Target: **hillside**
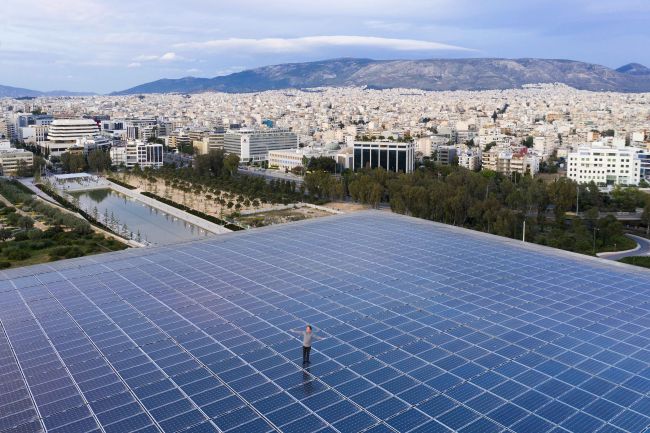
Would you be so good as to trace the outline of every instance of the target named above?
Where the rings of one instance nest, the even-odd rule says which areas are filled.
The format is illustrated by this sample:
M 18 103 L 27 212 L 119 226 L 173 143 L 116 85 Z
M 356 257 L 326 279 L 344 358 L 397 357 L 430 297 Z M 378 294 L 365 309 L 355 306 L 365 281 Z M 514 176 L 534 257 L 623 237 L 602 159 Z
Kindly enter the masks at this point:
M 194 93 L 206 91 L 237 92 L 252 92 L 290 88 L 303 88 L 333 86 L 367 86 L 371 88 L 414 88 L 426 90 L 477 90 L 518 88 L 525 84 L 560 82 L 578 89 L 596 91 L 645 92 L 650 91 L 650 75 L 642 73 L 645 67 L 637 64 L 630 64 L 616 70 L 600 65 L 576 61 L 551 59 L 504 59 L 486 58 L 464 59 L 398 60 L 379 60 L 346 58 L 303 63 L 296 63 L 267 66 L 212 78 L 187 77 L 179 79 L 163 79 L 113 93 L 119 95 L 145 93 Z

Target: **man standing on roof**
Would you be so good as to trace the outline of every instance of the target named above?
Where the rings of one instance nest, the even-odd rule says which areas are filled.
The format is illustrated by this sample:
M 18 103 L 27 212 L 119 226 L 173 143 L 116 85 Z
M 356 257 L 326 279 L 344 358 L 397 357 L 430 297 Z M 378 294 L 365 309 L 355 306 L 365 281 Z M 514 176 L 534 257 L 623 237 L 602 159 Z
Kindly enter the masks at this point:
M 303 339 L 303 352 L 302 350 L 303 358 L 303 364 L 309 363 L 309 357 L 311 349 L 312 341 L 314 339 L 318 340 L 322 340 L 324 338 L 314 335 L 313 330 L 311 325 L 307 325 L 304 331 L 301 331 L 297 329 L 291 330 L 289 331 L 301 335 Z

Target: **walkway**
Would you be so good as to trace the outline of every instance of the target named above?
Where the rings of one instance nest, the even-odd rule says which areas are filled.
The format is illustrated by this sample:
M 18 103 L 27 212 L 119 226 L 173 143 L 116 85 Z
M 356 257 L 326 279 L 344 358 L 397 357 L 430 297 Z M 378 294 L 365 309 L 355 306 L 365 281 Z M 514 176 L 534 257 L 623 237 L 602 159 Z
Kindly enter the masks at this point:
M 625 257 L 636 256 L 650 256 L 650 240 L 645 238 L 630 234 L 626 234 L 627 237 L 637 242 L 637 247 L 633 249 L 625 251 L 599 253 L 598 257 L 610 260 L 616 261 L 621 259 Z

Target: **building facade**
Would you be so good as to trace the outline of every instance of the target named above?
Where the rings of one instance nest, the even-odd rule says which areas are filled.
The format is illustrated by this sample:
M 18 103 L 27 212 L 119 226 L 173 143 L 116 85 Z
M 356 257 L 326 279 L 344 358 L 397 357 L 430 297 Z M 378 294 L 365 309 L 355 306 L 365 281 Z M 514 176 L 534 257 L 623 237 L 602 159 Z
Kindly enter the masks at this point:
M 23 149 L 16 149 L 12 148 L 10 149 L 0 149 L 0 171 L 3 176 L 16 176 L 21 165 L 27 169 L 33 167 L 33 153 Z
M 282 129 L 256 130 L 250 129 L 240 129 L 235 131 L 231 130 L 225 133 L 224 138 L 223 147 L 226 153 L 232 153 L 237 154 L 242 162 L 255 162 L 266 161 L 270 151 L 294 149 L 298 148 L 298 138 L 296 134 L 290 131 Z
M 355 141 L 353 147 L 353 159 L 355 171 L 363 168 L 376 168 L 381 167 L 388 171 L 409 173 L 414 170 L 415 160 L 415 144 L 411 142 L 373 141 L 368 142 L 360 141 Z
M 158 143 L 147 143 L 137 140 L 132 140 L 121 146 L 113 146 L 110 150 L 111 161 L 113 165 L 123 165 L 130 169 L 137 165 L 142 168 L 150 167 L 153 168 L 160 168 L 163 164 L 163 145 Z
M 600 146 L 578 148 L 577 152 L 568 153 L 567 164 L 567 177 L 579 183 L 588 183 L 592 181 L 599 185 L 639 185 L 641 173 L 641 163 L 636 149 L 628 148 L 612 148 Z
M 48 134 L 48 139 L 39 143 L 43 151 L 48 154 L 58 156 L 67 151 L 71 148 L 79 146 L 80 140 L 87 137 L 92 137 L 100 132 L 97 123 L 91 119 L 58 119 L 53 121 L 49 127 Z

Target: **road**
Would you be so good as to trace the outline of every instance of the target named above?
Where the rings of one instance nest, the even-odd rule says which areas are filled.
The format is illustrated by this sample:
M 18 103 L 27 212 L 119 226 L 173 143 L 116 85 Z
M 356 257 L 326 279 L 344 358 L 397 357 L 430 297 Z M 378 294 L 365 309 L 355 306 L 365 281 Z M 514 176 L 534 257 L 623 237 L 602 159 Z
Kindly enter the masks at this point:
M 602 253 L 598 254 L 599 257 L 610 260 L 619 260 L 625 257 L 634 256 L 650 256 L 650 240 L 645 238 L 629 234 L 626 234 L 627 237 L 637 242 L 637 247 L 636 249 L 620 252 Z
M 273 170 L 251 167 L 240 167 L 238 168 L 238 172 L 243 174 L 256 176 L 260 176 L 264 177 L 268 180 L 276 179 L 292 181 L 296 183 L 296 185 L 300 185 L 303 180 L 302 176 L 298 176 L 292 173 L 286 173 L 280 170 Z

